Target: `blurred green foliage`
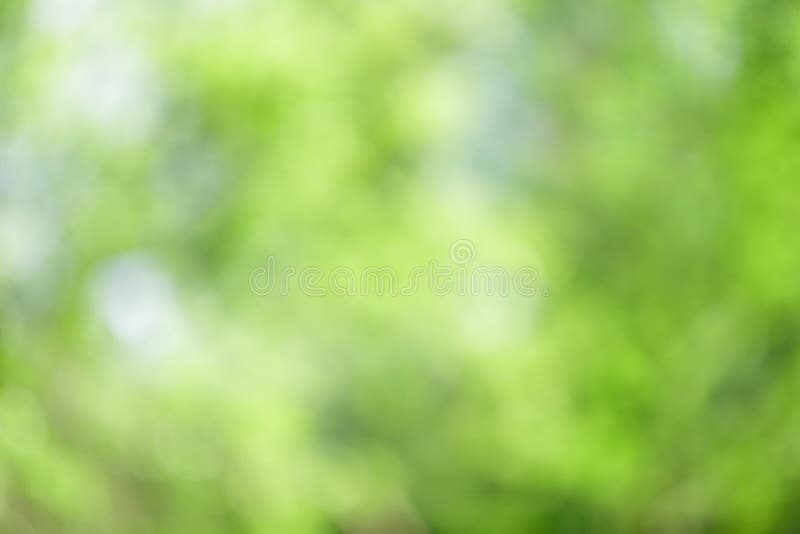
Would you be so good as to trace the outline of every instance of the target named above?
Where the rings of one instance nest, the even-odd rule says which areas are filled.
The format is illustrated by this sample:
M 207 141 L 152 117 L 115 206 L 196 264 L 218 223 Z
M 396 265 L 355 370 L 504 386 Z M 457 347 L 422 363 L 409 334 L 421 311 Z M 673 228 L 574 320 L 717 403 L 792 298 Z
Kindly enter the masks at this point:
M 798 215 L 800 211 L 800 4 L 786 0 L 523 1 L 519 0 L 142 1 L 0 1 L 0 532 L 105 532 L 580 533 L 795 532 L 800 522 L 800 443 L 797 432 L 800 334 Z M 256 296 L 248 289 L 248 275 L 271 254 L 283 265 L 392 265 L 401 270 L 446 256 L 451 241 L 470 238 L 486 265 L 535 266 L 553 296 L 352 297 Z

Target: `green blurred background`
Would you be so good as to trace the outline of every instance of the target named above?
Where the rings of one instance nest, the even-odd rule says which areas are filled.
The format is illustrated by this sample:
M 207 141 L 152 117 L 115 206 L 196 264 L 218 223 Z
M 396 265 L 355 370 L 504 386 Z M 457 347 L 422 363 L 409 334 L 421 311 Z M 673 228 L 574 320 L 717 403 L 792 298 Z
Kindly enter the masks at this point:
M 0 531 L 12 533 L 464 533 L 707 532 L 784 533 L 800 531 L 800 283 L 800 186 L 800 4 L 785 0 L 559 0 L 265 0 L 0 0 Z M 479 263 L 536 267 L 551 297 L 435 296 L 423 289 L 411 297 L 256 296 L 248 289 L 249 274 L 271 254 L 284 266 L 391 265 L 402 271 L 433 259 L 445 261 L 452 241 L 466 238 L 475 243 Z

